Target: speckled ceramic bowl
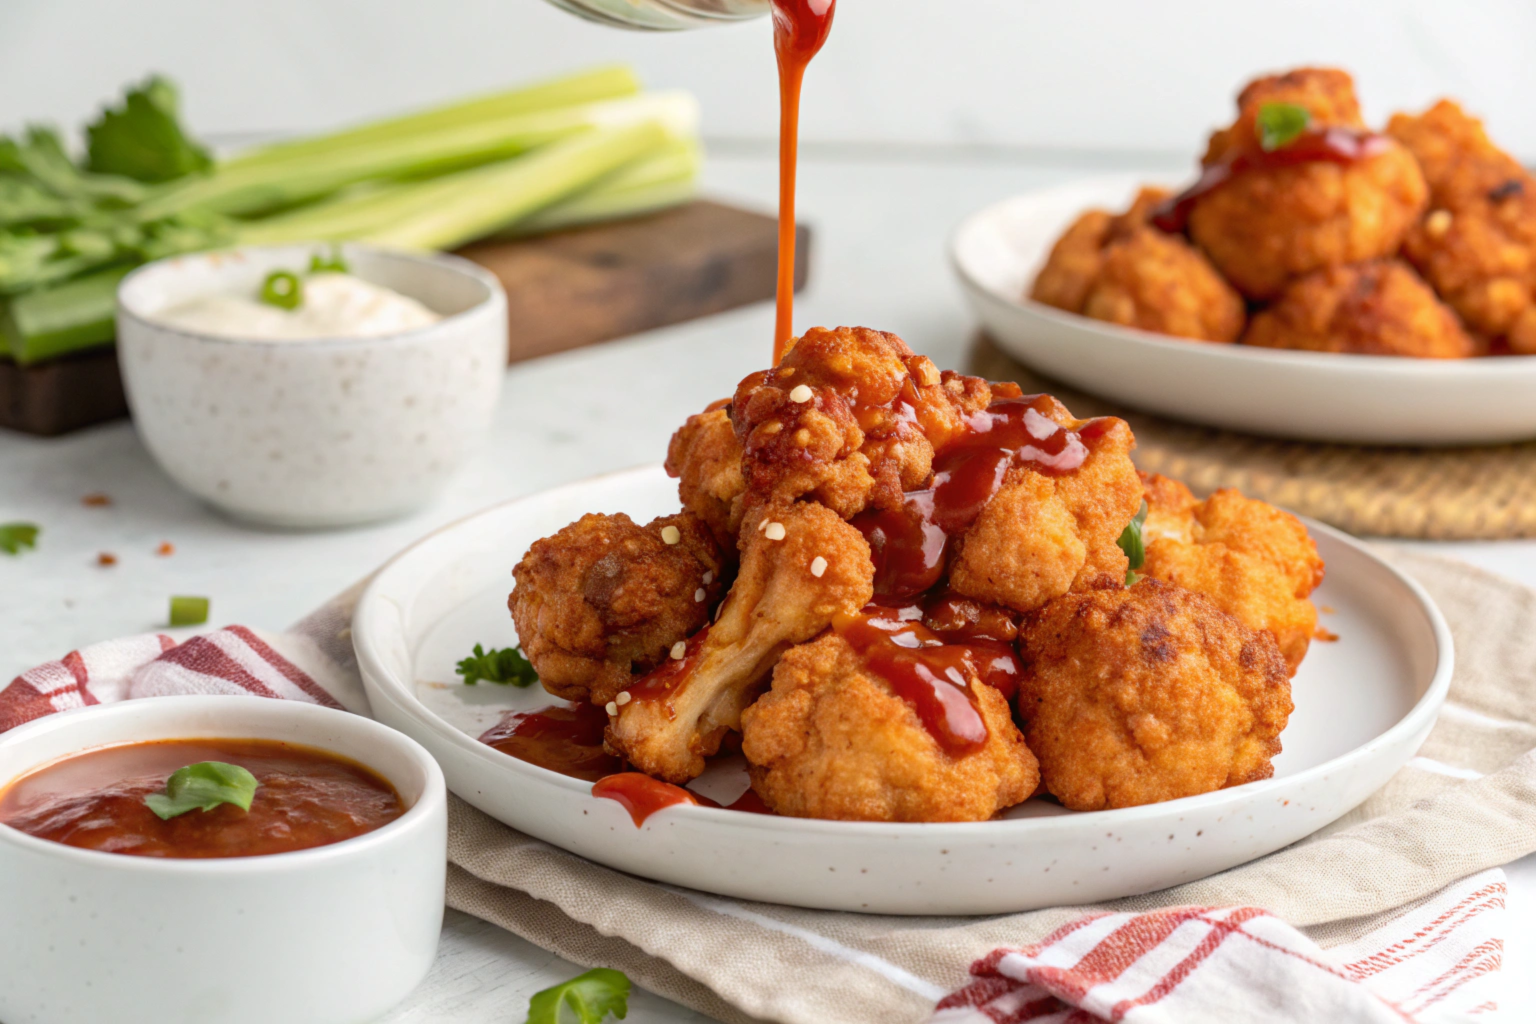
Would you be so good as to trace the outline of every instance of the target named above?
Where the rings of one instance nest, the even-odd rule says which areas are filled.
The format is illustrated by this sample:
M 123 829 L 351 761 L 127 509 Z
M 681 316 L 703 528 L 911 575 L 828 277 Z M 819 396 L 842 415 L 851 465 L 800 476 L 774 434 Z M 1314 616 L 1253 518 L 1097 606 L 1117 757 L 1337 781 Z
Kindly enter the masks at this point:
M 179 484 L 232 517 L 262 524 L 298 528 L 350 525 L 398 516 L 429 502 L 486 435 L 504 376 L 507 329 L 505 295 L 495 278 L 470 262 L 450 256 L 411 254 L 350 245 L 343 250 L 353 274 L 421 301 L 444 318 L 431 326 L 380 337 L 274 341 L 200 335 L 159 323 L 157 314 L 200 296 L 222 292 L 257 291 L 269 271 L 305 268 L 320 245 L 298 245 L 179 256 L 149 264 L 129 275 L 120 286 L 117 317 L 119 357 L 130 407 L 140 435 L 159 464 Z

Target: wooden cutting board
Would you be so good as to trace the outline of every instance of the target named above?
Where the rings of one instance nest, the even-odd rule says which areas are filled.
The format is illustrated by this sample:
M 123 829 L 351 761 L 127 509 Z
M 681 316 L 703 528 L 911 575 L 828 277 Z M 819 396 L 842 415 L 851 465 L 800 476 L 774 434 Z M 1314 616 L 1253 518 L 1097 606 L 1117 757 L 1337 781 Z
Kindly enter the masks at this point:
M 774 217 L 707 200 L 698 201 L 643 217 L 516 240 L 490 240 L 470 245 L 460 252 L 497 275 L 508 293 L 510 363 L 621 337 L 774 298 L 778 234 Z M 128 414 L 113 350 L 103 349 L 25 368 L 0 360 L 0 426 L 50 437 Z M 805 284 L 811 241 L 809 228 L 798 229 L 796 291 Z

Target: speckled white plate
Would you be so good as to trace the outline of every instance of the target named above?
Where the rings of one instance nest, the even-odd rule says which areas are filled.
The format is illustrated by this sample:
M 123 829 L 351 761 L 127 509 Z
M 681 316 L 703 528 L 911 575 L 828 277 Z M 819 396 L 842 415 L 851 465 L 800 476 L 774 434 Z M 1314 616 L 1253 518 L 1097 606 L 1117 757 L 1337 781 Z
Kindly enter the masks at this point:
M 969 824 L 878 824 L 801 820 L 690 806 L 663 809 L 638 830 L 620 804 L 590 796 L 589 785 L 515 759 L 474 740 L 507 709 L 533 709 L 553 702 L 542 691 L 458 684 L 453 665 L 477 643 L 506 647 L 517 640 L 506 607 L 511 568 L 532 542 L 590 511 L 625 512 L 641 522 L 678 509 L 675 484 L 656 466 L 591 479 L 488 509 L 429 536 L 393 560 L 371 582 L 355 612 L 353 637 L 375 716 L 416 739 L 437 757 L 453 791 L 499 820 L 567 850 L 632 874 L 730 896 L 819 908 L 900 914 L 987 914 L 1106 899 L 1148 891 L 1212 874 L 1288 845 L 1356 807 L 1412 757 L 1429 731 L 1449 684 L 1453 652 L 1446 624 L 1423 591 L 1350 538 L 1323 526 L 1310 525 L 1329 568 L 1327 581 L 1315 596 L 1338 642 L 1315 644 L 1294 682 L 1295 709 L 1271 780 L 1163 804 L 1104 812 L 1072 813 L 1046 801 L 1028 801 L 999 820 Z M 727 769 L 704 782 L 706 795 L 728 802 L 745 784 Z
M 1123 209 L 1146 178 L 1118 175 L 1016 196 L 972 214 L 952 235 L 951 263 L 974 313 L 999 345 L 1034 369 L 1077 388 L 1175 419 L 1282 438 L 1343 443 L 1438 446 L 1501 443 L 1536 439 L 1536 357 L 1511 356 L 1449 361 L 1285 351 L 1193 342 L 1105 323 L 1035 303 L 1023 296 L 1062 230 L 1087 208 Z

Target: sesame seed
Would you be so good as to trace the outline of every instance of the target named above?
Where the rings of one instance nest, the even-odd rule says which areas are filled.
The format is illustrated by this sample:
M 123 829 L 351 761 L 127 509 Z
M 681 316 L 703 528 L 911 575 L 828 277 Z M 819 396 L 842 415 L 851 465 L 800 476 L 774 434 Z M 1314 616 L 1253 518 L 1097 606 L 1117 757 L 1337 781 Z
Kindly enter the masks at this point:
M 611 701 L 606 704 L 605 710 L 609 716 L 616 716 L 618 713 L 618 707 L 616 701 Z
M 776 541 L 784 539 L 787 533 L 786 529 L 782 523 L 774 521 L 768 524 L 764 531 L 766 538 L 770 540 Z
M 694 599 L 696 603 L 702 603 L 705 599 L 706 595 L 706 591 L 701 587 L 694 592 Z
M 789 397 L 793 402 L 801 404 L 808 402 L 813 397 L 813 393 L 810 387 L 804 384 L 799 384 L 789 392 Z
M 622 706 L 628 703 L 632 698 L 630 692 L 626 690 L 618 693 L 615 700 L 616 705 Z
M 678 641 L 670 648 L 670 657 L 674 660 L 682 660 L 686 652 L 686 643 L 683 641 Z
M 702 580 L 702 582 L 707 585 L 713 581 L 714 577 L 714 572 L 711 570 L 704 573 Z
M 1449 229 L 1452 223 L 1452 214 L 1446 209 L 1437 209 L 1426 218 L 1425 225 L 1426 232 L 1432 237 L 1438 238 L 1444 235 Z
M 822 577 L 826 570 L 828 565 L 827 560 L 822 556 L 817 555 L 810 564 L 810 572 L 814 577 L 818 578 Z
M 675 545 L 679 543 L 680 539 L 680 530 L 674 525 L 666 525 L 661 532 L 661 537 L 665 544 L 670 545 Z
M 765 518 L 759 522 L 757 529 L 761 532 L 765 530 L 769 526 L 770 521 Z

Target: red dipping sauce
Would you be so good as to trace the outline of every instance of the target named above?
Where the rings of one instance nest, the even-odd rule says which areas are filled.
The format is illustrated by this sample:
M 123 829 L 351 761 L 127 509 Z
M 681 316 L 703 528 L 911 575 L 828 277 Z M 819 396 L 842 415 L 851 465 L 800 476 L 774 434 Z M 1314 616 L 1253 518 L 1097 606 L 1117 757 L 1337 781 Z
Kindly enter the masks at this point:
M 365 766 L 322 750 L 278 741 L 234 739 L 192 739 L 120 745 L 86 752 L 31 771 L 0 791 L 0 823 L 28 834 L 73 847 L 137 856 L 189 859 L 261 856 L 326 846 L 370 832 L 400 817 L 407 810 L 393 786 Z M 206 761 L 219 761 L 247 768 L 260 783 L 248 812 L 227 803 L 209 811 L 195 810 L 163 821 L 143 802 L 147 795 L 163 791 L 168 777 L 179 768 Z
M 593 782 L 623 770 L 623 759 L 605 752 L 603 745 L 603 734 L 609 719 L 604 708 L 583 703 L 575 706 L 553 706 L 527 713 L 510 713 L 499 723 L 480 737 L 480 741 L 510 756 L 567 776 Z

